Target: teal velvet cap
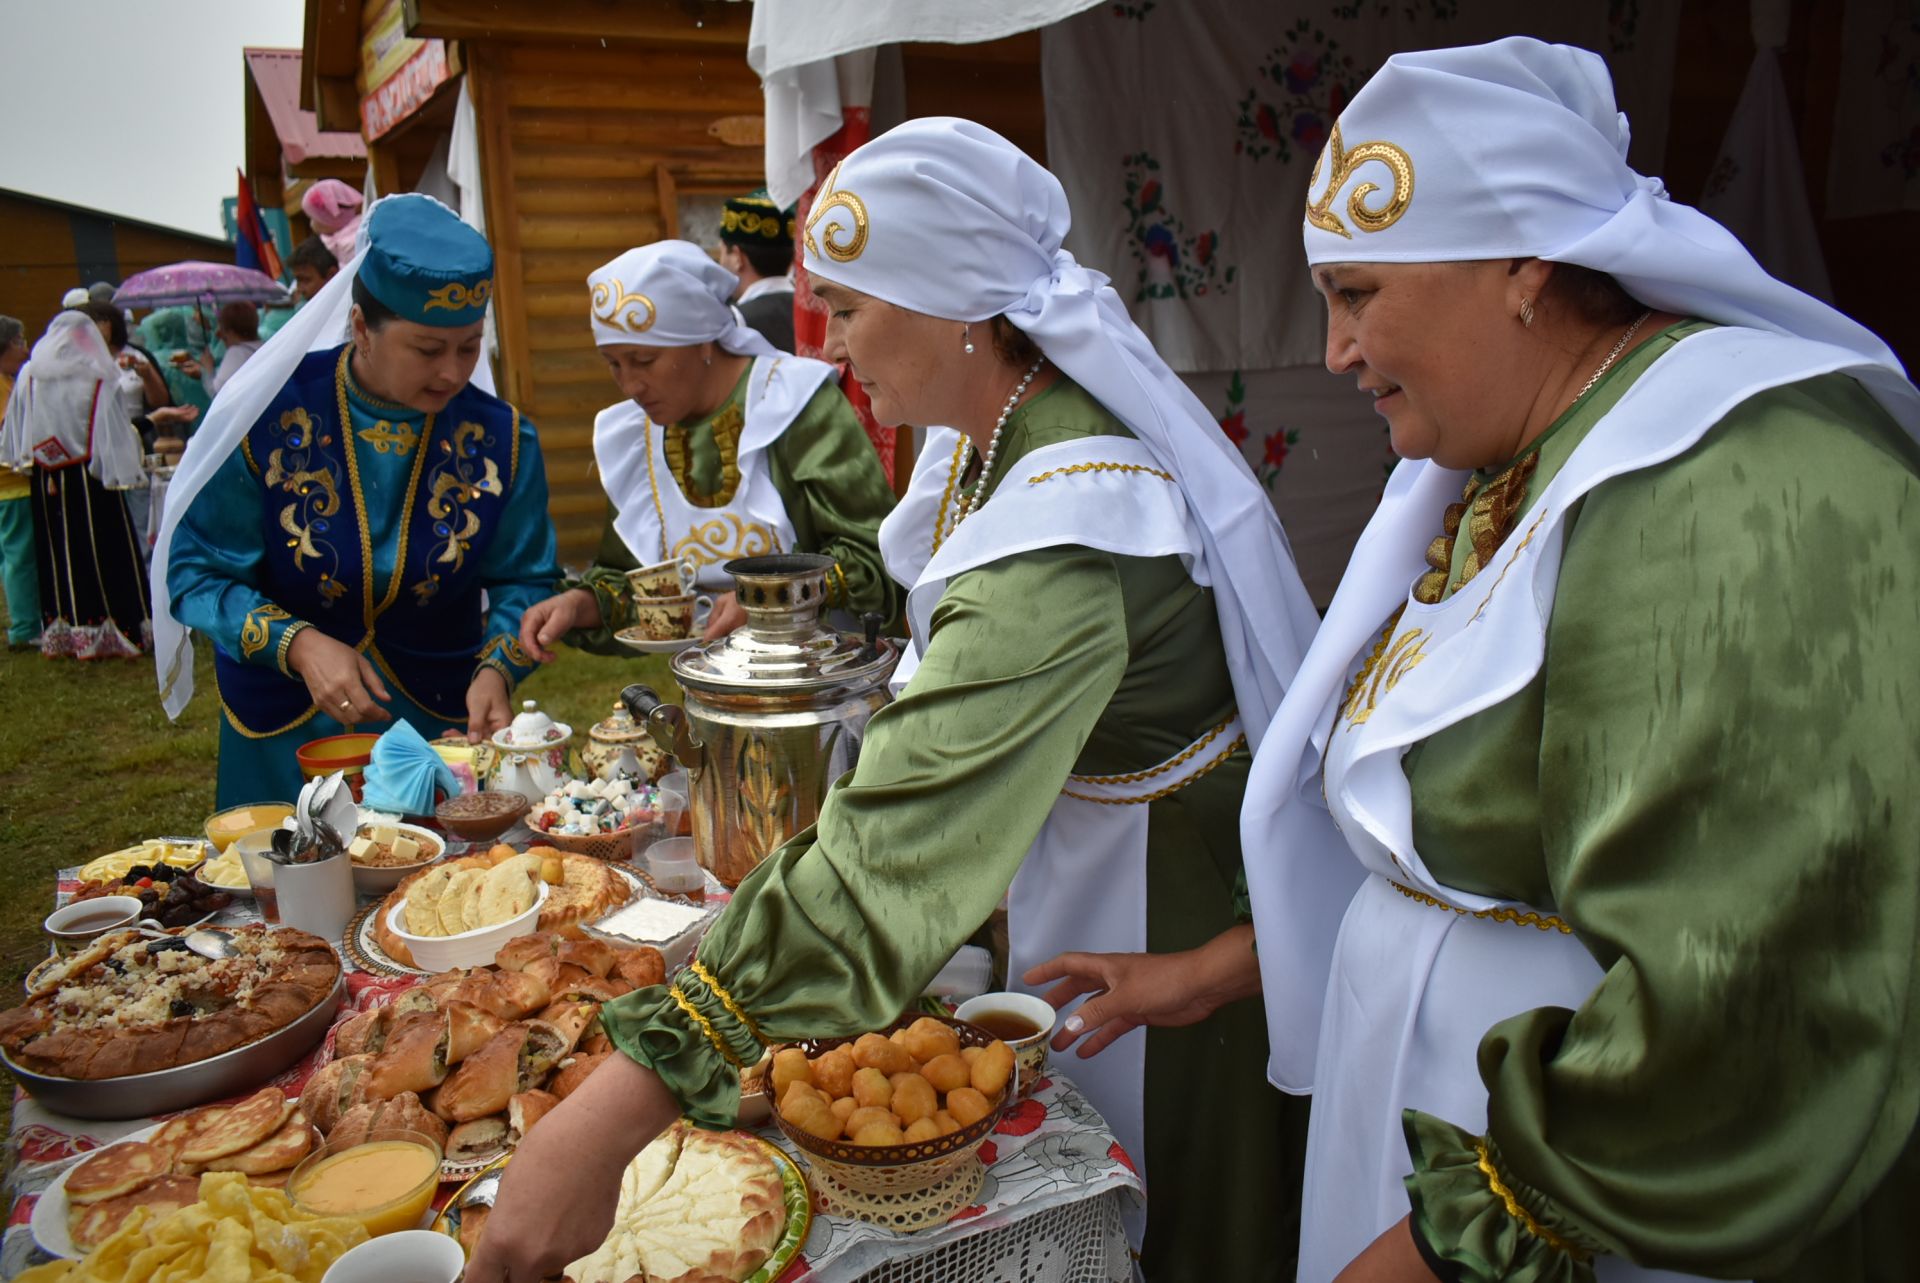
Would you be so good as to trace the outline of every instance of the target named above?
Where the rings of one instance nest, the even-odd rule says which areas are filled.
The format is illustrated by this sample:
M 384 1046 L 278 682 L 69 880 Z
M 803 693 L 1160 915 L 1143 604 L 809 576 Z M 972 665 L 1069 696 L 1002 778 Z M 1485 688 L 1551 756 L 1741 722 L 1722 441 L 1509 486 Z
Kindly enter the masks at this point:
M 481 320 L 493 289 L 493 253 L 485 238 L 444 206 L 428 198 L 402 196 L 379 202 L 369 217 L 368 246 L 356 275 L 375 298 L 403 319 L 430 326 L 455 328 Z

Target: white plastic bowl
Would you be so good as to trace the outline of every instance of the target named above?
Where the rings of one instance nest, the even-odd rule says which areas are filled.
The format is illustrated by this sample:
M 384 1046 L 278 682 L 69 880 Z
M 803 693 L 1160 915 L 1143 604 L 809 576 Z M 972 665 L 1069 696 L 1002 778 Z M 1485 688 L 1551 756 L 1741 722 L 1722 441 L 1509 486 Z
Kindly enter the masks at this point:
M 412 838 L 420 844 L 424 857 L 413 864 L 392 866 L 366 866 L 356 862 L 352 866 L 354 889 L 358 896 L 384 896 L 408 876 L 443 856 L 447 848 L 446 838 L 418 825 L 383 820 L 362 822 L 356 830 L 355 837 L 364 836 L 376 823 L 389 824 L 405 836 Z
M 532 933 L 536 928 L 539 915 L 548 897 L 548 887 L 543 881 L 538 887 L 534 904 L 526 911 L 503 923 L 450 936 L 417 936 L 405 930 L 405 900 L 389 909 L 388 924 L 410 952 L 417 967 L 433 972 L 486 966 L 493 963 L 500 948 L 512 939 Z

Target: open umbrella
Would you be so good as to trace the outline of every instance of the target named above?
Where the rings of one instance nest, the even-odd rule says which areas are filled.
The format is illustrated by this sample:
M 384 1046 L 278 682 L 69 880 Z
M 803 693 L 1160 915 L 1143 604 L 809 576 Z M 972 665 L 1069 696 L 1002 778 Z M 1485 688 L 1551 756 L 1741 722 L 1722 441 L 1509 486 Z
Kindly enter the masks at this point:
M 127 279 L 114 294 L 113 303 L 124 308 L 154 308 L 173 305 L 221 304 L 232 300 L 284 305 L 291 297 L 287 289 L 260 271 L 231 264 L 187 261 L 143 271 Z

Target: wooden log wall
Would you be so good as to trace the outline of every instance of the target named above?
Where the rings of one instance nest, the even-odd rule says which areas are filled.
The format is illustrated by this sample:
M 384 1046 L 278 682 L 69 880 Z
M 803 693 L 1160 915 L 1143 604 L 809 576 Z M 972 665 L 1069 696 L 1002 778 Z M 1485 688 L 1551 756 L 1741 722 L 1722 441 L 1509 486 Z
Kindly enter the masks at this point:
M 744 56 L 744 43 L 706 38 L 677 43 L 469 41 L 469 82 L 480 127 L 490 237 L 496 250 L 503 393 L 539 426 L 562 562 L 578 571 L 589 563 L 603 528 L 607 504 L 591 456 L 594 414 L 619 398 L 588 328 L 587 273 L 627 249 L 677 233 L 677 193 L 742 193 L 762 185 L 762 148 L 726 145 L 711 129 L 717 120 L 762 114 L 760 87 Z

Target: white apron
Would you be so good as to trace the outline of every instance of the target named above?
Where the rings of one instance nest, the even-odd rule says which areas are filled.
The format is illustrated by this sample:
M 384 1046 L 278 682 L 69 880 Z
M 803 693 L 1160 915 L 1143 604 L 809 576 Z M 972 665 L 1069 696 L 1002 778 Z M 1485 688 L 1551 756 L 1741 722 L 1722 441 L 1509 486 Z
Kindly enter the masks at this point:
M 616 506 L 615 529 L 641 565 L 685 558 L 693 562 L 699 589 L 728 592 L 734 585 L 720 567 L 731 558 L 777 553 L 793 548 L 794 530 L 771 474 L 767 451 L 807 405 L 820 386 L 836 372 L 828 363 L 783 354 L 756 357 L 750 370 L 737 456 L 739 482 L 731 500 L 723 507 L 700 507 L 687 500 L 672 472 L 665 453 L 665 425 L 654 424 L 640 407 L 626 400 L 601 410 L 595 422 L 594 450 L 604 487 Z
M 1019 975 L 1063 951 L 1144 952 L 1147 944 L 1146 850 L 1149 801 L 1197 779 L 1244 742 L 1236 718 L 1160 765 L 1122 777 L 1070 777 L 1012 883 L 1009 894 L 1010 984 L 1020 989 Z M 928 634 L 932 612 L 951 577 L 1023 551 L 1070 544 L 1133 557 L 1182 556 L 1192 573 L 1201 546 L 1180 488 L 1139 441 L 1130 438 L 1098 437 L 1041 448 L 1015 462 L 986 504 L 946 534 L 907 597 L 914 662 Z M 1106 1119 L 1144 1177 L 1146 1173 L 1143 1088 L 1146 1030 L 1137 1029 L 1091 1059 L 1068 1058 L 1062 1065 Z M 913 524 L 924 544 L 932 527 Z M 928 471 L 947 472 L 945 459 Z M 935 459 L 932 441 L 922 458 Z
M 928 429 L 907 488 L 879 527 L 878 545 L 886 573 L 904 588 L 909 590 L 917 584 L 928 563 L 953 530 L 959 517 L 960 475 L 969 455 L 964 436 L 953 428 L 937 427 Z M 889 680 L 889 693 L 897 699 L 919 664 L 918 647 L 906 647 Z
M 1578 447 L 1489 566 L 1447 601 L 1427 606 L 1409 596 L 1446 504 L 1457 500 L 1464 475 L 1428 464 L 1402 464 L 1363 536 L 1321 631 L 1257 760 L 1242 824 L 1278 1085 L 1315 1094 L 1306 1167 L 1300 1280 L 1324 1283 L 1410 1209 L 1401 1178 L 1410 1170 L 1400 1111 L 1413 1107 L 1478 1133 L 1486 1127 L 1486 1094 L 1475 1063 L 1479 1040 L 1494 1023 L 1538 1006 L 1580 1007 L 1602 975 L 1599 966 L 1559 920 L 1545 910 L 1452 889 L 1430 876 L 1413 844 L 1411 794 L 1400 760 L 1408 747 L 1517 693 L 1539 672 L 1570 507 L 1601 481 L 1676 458 L 1754 392 L 1830 372 L 1863 368 L 1860 356 L 1842 349 L 1732 326 L 1690 336 L 1650 367 Z M 1271 835 L 1307 833 L 1322 803 L 1314 767 L 1324 760 L 1324 803 L 1345 840 L 1343 849 L 1282 845 Z M 1595 1271 L 1606 1282 L 1684 1278 L 1602 1257 Z M 1328 918 L 1341 924 L 1324 960 L 1304 956 L 1300 943 Z M 1375 651 L 1387 617 L 1404 607 L 1392 639 Z

